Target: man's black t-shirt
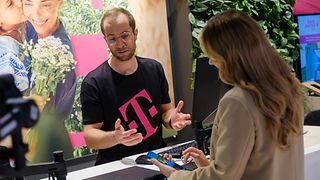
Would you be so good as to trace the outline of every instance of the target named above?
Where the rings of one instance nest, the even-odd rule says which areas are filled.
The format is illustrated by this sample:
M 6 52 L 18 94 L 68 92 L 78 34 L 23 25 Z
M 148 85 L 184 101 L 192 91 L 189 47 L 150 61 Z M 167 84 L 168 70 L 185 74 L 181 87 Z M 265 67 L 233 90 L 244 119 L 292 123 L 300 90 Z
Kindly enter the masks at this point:
M 168 84 L 162 67 L 160 63 L 151 59 L 136 57 L 138 62 L 138 68 L 132 75 L 121 75 L 112 69 L 106 61 L 87 75 L 82 84 L 81 91 L 81 98 L 83 121 L 83 125 L 103 122 L 101 130 L 109 131 L 113 131 L 115 122 L 119 117 L 121 120 L 121 125 L 127 130 L 135 128 L 142 134 L 144 138 L 142 142 L 134 146 L 117 145 L 113 147 L 99 150 L 96 165 L 120 159 L 124 157 L 158 148 L 163 147 L 165 144 L 162 138 L 162 113 L 159 105 L 170 103 L 170 98 L 168 92 Z

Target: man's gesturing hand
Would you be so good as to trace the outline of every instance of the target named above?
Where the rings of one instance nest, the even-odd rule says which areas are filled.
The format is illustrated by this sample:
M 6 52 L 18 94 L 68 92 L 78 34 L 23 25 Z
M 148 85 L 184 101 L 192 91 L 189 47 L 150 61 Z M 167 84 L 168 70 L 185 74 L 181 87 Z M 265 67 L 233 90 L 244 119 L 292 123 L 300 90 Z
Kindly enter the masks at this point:
M 131 129 L 127 131 L 126 132 L 121 124 L 121 120 L 120 119 L 116 119 L 118 120 L 115 123 L 115 129 L 113 132 L 113 136 L 117 144 L 122 144 L 126 146 L 132 146 L 137 144 L 143 141 L 143 137 L 141 133 L 137 133 L 137 129 Z
M 191 115 L 189 114 L 185 114 L 181 112 L 181 110 L 183 106 L 183 101 L 179 101 L 178 105 L 177 106 L 171 113 L 170 119 L 171 119 L 171 126 L 173 129 L 178 131 L 182 129 L 186 126 L 191 124 L 191 119 L 190 121 Z

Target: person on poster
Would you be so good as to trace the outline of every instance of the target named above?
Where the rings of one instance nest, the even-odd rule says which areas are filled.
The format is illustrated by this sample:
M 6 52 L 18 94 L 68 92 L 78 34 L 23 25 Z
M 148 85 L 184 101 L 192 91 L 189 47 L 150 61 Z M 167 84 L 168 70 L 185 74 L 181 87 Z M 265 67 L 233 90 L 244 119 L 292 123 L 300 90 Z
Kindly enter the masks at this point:
M 186 126 L 191 124 L 190 115 L 182 113 L 183 101 L 179 102 L 176 108 L 172 106 L 168 91 L 168 85 L 162 65 L 153 59 L 135 56 L 136 42 L 138 31 L 135 25 L 135 20 L 131 13 L 122 8 L 114 8 L 105 13 L 101 21 L 101 29 L 108 47 L 112 54 L 112 57 L 103 63 L 87 75 L 84 80 L 81 87 L 81 99 L 84 130 L 84 136 L 88 147 L 99 150 L 96 162 L 96 165 L 120 159 L 127 156 L 159 148 L 164 147 L 165 143 L 162 138 L 162 123 L 165 127 L 177 130 L 181 130 Z
M 22 43 L 25 37 L 25 28 L 24 24 L 26 20 L 23 14 L 21 0 L 1 0 L 0 3 L 0 74 L 12 74 L 14 77 L 16 87 L 21 91 L 25 91 L 28 87 L 29 82 L 27 74 L 28 73 L 23 63 L 24 58 L 23 57 L 22 47 Z M 0 146 L 4 146 L 7 147 L 11 146 L 11 138 L 6 138 L 0 142 Z
M 24 91 L 28 88 L 29 82 L 28 77 L 28 73 L 23 63 L 24 59 L 23 53 L 22 51 L 23 41 L 25 37 L 25 26 L 24 22 L 26 21 L 22 11 L 21 0 L 2 0 L 0 3 L 0 74 L 11 74 L 14 76 L 16 85 L 20 91 Z
M 209 64 L 216 66 L 219 70 L 219 75 L 222 81 L 233 86 L 220 101 L 212 130 L 210 159 L 209 161 L 201 150 L 194 148 L 188 148 L 183 153 L 185 163 L 191 157 L 199 168 L 192 171 L 176 170 L 153 159 L 151 160 L 169 180 L 181 179 L 188 180 L 199 179 L 203 180 L 228 179 L 257 179 L 261 180 L 280 179 L 300 180 L 304 178 L 304 160 L 303 127 L 304 116 L 303 97 L 299 80 L 292 74 L 288 66 L 269 42 L 263 30 L 255 20 L 246 14 L 238 10 L 230 9 L 211 18 L 203 29 L 200 38 L 200 45 L 209 58 Z
M 48 0 L 44 1 L 40 0 L 23 0 L 23 10 L 25 15 L 28 20 L 26 24 L 27 37 L 26 38 L 29 43 L 31 39 L 35 43 L 37 43 L 38 39 L 45 38 L 49 36 L 53 36 L 61 39 L 62 43 L 67 45 L 70 47 L 70 51 L 73 53 L 71 44 L 70 39 L 62 23 L 59 19 L 59 9 L 63 4 L 63 0 Z M 76 87 L 76 75 L 75 70 L 73 70 L 66 73 L 64 84 L 63 82 L 58 84 L 56 92 L 53 97 L 51 97 L 44 110 L 53 112 L 57 112 L 63 116 L 62 120 L 65 120 L 69 115 L 72 109 L 73 104 L 75 95 Z M 25 63 L 28 68 L 32 59 L 31 59 Z M 33 86 L 31 83 L 31 87 Z M 32 84 L 32 77 L 31 82 Z
M 63 150 L 65 158 L 72 158 L 72 149 L 65 125 L 65 121 L 71 113 L 74 101 L 76 89 L 76 77 L 75 68 L 66 73 L 63 82 L 59 82 L 57 86 L 54 94 L 50 97 L 48 101 L 37 95 L 31 95 L 41 102 L 40 107 L 42 111 L 39 122 L 33 129 L 32 131 L 28 132 L 25 138 L 29 145 L 30 150 L 27 156 L 28 160 L 33 163 L 47 162 L 52 160 L 52 152 L 58 150 Z M 62 44 L 70 46 L 69 51 L 73 52 L 70 40 L 61 21 L 59 19 L 59 9 L 63 4 L 63 0 L 22 0 L 23 10 L 24 14 L 27 19 L 26 28 L 26 39 L 29 44 L 31 39 L 34 44 L 40 39 L 52 36 L 61 40 Z M 35 87 L 34 78 L 31 66 L 32 57 L 23 62 L 29 71 L 28 77 L 30 81 L 29 84 L 29 90 Z M 47 143 L 51 141 L 59 142 L 54 144 Z M 53 130 L 52 127 L 56 127 Z

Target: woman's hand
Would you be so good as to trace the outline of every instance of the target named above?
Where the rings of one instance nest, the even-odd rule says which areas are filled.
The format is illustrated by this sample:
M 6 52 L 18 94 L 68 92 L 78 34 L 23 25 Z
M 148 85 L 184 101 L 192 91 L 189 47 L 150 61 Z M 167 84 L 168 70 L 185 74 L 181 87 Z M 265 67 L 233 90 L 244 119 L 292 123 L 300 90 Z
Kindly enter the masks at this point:
M 172 161 L 173 159 L 172 160 L 172 155 L 171 155 L 167 153 L 163 154 L 161 154 L 162 157 L 167 160 Z
M 174 168 L 161 163 L 157 160 L 155 159 L 151 159 L 150 161 L 159 168 L 161 173 L 167 177 L 169 177 L 172 173 L 176 171 Z
M 197 167 L 201 167 L 208 166 L 210 163 L 207 159 L 204 153 L 200 150 L 196 148 L 192 147 L 188 148 L 184 151 L 182 153 L 184 161 L 184 163 L 188 163 L 188 159 L 191 157 L 194 161 L 196 163 Z

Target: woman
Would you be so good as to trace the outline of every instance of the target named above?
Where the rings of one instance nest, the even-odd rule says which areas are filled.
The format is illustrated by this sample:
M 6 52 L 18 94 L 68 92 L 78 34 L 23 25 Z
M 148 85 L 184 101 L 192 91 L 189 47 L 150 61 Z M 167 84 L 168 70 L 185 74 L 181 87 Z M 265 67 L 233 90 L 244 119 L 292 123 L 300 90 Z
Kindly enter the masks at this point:
M 25 18 L 23 15 L 21 4 L 21 0 L 1 0 L 0 3 L 0 74 L 11 74 L 14 76 L 16 85 L 21 92 L 27 89 L 29 83 L 26 69 L 22 61 L 24 60 L 22 49 L 22 43 L 24 39 L 24 26 Z
M 65 30 L 63 25 L 59 19 L 59 9 L 63 4 L 63 0 L 45 0 L 47 1 L 39 0 L 23 0 L 23 7 L 24 13 L 28 21 L 27 26 L 27 30 L 28 38 L 32 38 L 35 42 L 38 39 L 44 38 L 52 35 L 61 39 L 64 44 L 68 44 L 71 47 L 69 38 Z
M 24 91 L 28 88 L 29 82 L 27 74 L 28 73 L 23 63 L 24 59 L 22 44 L 25 37 L 25 22 L 26 20 L 22 10 L 21 0 L 0 0 L 0 75 L 5 74 L 12 74 L 15 80 L 15 85 L 20 91 Z M 0 149 L 6 147 L 12 147 L 12 140 L 9 135 L 0 142 Z M 25 133 L 25 130 L 22 132 Z
M 161 169 L 159 170 L 170 179 L 260 179 L 270 179 L 274 180 L 281 179 L 299 180 L 304 179 L 303 128 L 303 99 L 300 89 L 300 83 L 290 71 L 287 65 L 270 44 L 264 32 L 259 26 L 254 19 L 239 11 L 230 9 L 210 19 L 204 28 L 200 40 L 202 49 L 208 55 L 210 64 L 216 66 L 219 70 L 219 76 L 226 83 L 235 87 L 226 93 L 219 103 L 218 111 L 215 119 L 211 139 L 211 152 L 209 162 L 201 151 L 195 148 L 189 148 L 183 152 L 185 160 L 192 157 L 198 167 L 195 171 L 177 171 L 170 167 L 163 165 L 154 159 L 150 160 Z
M 71 146 L 69 147 L 68 136 L 63 137 L 65 129 L 64 122 L 70 115 L 74 101 L 76 86 L 76 74 L 74 69 L 65 74 L 65 78 L 63 82 L 59 82 L 53 95 L 48 102 L 46 102 L 38 124 L 35 126 L 33 134 L 28 137 L 31 151 L 28 158 L 34 163 L 50 161 L 52 160 L 52 151 L 59 149 L 63 149 L 65 157 L 72 157 Z M 23 12 L 27 19 L 26 27 L 27 41 L 32 41 L 37 44 L 39 38 L 40 39 L 50 36 L 61 39 L 62 44 L 70 46 L 69 50 L 73 53 L 71 43 L 69 38 L 62 23 L 59 19 L 59 9 L 63 4 L 63 0 L 22 0 L 23 4 Z M 33 87 L 34 84 L 34 78 L 32 74 L 32 68 L 29 72 L 30 80 Z M 58 147 L 47 143 L 50 141 L 58 141 Z M 27 60 L 29 61 L 25 61 L 25 66 L 30 66 L 32 59 Z M 51 128 L 54 123 L 55 129 Z
M 61 21 L 59 19 L 59 9 L 63 4 L 63 0 L 22 0 L 23 4 L 23 11 L 28 21 L 26 25 L 27 35 L 27 39 L 28 43 L 31 40 L 37 44 L 38 39 L 44 38 L 49 36 L 53 36 L 57 38 L 60 38 L 62 43 L 69 46 L 71 52 L 73 52 L 70 40 Z M 57 112 L 63 116 L 62 121 L 66 119 L 69 115 L 71 111 L 74 100 L 76 87 L 76 78 L 75 69 L 66 74 L 64 83 L 59 83 L 56 90 L 54 97 L 51 97 L 44 109 L 51 112 Z M 24 64 L 28 67 L 31 63 L 31 59 Z M 31 78 L 31 82 L 34 80 Z

